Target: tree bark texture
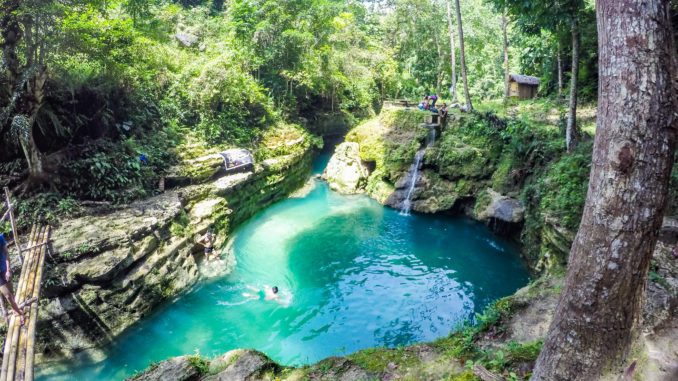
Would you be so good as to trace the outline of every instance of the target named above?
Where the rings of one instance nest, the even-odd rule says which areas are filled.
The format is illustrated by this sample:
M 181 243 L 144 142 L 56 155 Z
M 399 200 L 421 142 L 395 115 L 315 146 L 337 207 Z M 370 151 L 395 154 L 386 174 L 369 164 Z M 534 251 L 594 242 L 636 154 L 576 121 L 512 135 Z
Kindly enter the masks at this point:
M 450 42 L 451 76 L 451 81 L 450 94 L 452 103 L 456 103 L 458 102 L 456 86 L 457 87 L 456 60 L 456 50 L 451 10 L 450 1 L 452 0 L 446 0 L 447 10 L 447 17 L 449 34 Z
M 508 19 L 506 15 L 507 11 L 505 9 L 502 16 L 503 47 L 504 61 L 505 76 L 504 77 L 504 94 L 505 102 L 507 102 L 509 97 L 509 83 L 510 79 L 509 66 L 508 43 L 507 29 L 508 27 Z
M 21 4 L 20 0 L 0 0 L 0 34 L 2 38 L 2 53 L 10 98 L 8 103 L 0 114 L 0 123 L 4 124 L 11 119 L 11 129 L 16 135 L 24 153 L 29 169 L 29 181 L 44 179 L 45 175 L 42 156 L 36 144 L 34 137 L 34 125 L 44 101 L 44 92 L 48 74 L 47 69 L 43 65 L 45 50 L 44 38 L 40 39 L 38 25 L 31 16 L 25 16 L 21 21 L 18 16 Z M 21 50 L 23 60 L 18 57 Z M 22 49 L 18 48 L 21 42 Z
M 438 57 L 436 71 L 436 83 L 435 94 L 437 95 L 441 94 L 442 79 L 443 69 L 444 57 L 442 49 L 442 43 L 437 33 L 434 36 Z
M 572 62 L 570 86 L 570 94 L 566 132 L 566 148 L 568 152 L 572 152 L 576 145 L 576 140 L 578 135 L 576 118 L 577 104 L 578 77 L 579 67 L 579 29 L 577 17 L 573 16 L 571 29 L 572 41 Z
M 668 186 L 676 146 L 678 98 L 675 84 L 677 67 L 669 10 L 669 0 L 597 0 L 599 48 L 599 95 L 597 127 L 587 199 L 582 221 L 571 250 L 567 276 L 546 341 L 537 362 L 532 379 L 554 381 L 597 380 L 602 372 L 620 370 L 632 342 L 636 336 L 649 266 L 666 206 Z
M 11 86 L 18 78 L 20 74 L 19 72 L 21 64 L 17 52 L 17 46 L 22 36 L 22 32 L 20 23 L 17 14 L 20 4 L 20 0 L 2 0 L 0 3 L 0 34 L 2 37 L 2 44 L 1 44 L 6 76 L 10 85 L 9 92 L 11 94 L 14 90 Z
M 464 40 L 461 13 L 459 0 L 455 0 L 456 4 L 456 9 L 458 32 L 459 36 L 460 52 L 460 61 L 464 88 L 466 101 L 466 111 L 469 112 L 473 110 L 471 98 L 469 93 L 467 75 L 467 69 L 465 59 L 465 55 Z
M 558 98 L 562 98 L 563 86 L 563 79 L 562 58 L 562 52 L 561 43 L 559 40 L 557 50 L 557 65 L 558 87 Z

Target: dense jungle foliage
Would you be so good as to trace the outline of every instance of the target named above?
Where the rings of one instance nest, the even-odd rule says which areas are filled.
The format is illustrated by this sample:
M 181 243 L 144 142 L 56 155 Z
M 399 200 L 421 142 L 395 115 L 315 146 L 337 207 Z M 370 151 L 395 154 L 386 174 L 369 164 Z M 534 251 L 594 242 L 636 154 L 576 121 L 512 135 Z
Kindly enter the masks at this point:
M 153 194 L 163 173 L 178 161 L 187 140 L 215 147 L 243 146 L 258 150 L 265 131 L 296 124 L 313 131 L 317 121 L 335 117 L 349 126 L 378 112 L 384 99 L 402 98 L 420 99 L 423 94 L 437 93 L 449 99 L 451 38 L 459 55 L 456 18 L 450 17 L 447 0 L 292 0 L 288 1 L 254 0 L 62 0 L 1 1 L 0 40 L 3 50 L 3 68 L 0 72 L 0 184 L 36 195 L 24 208 L 25 212 L 50 209 L 52 213 L 67 212 L 81 200 L 123 202 Z M 568 25 L 543 23 L 557 12 L 557 19 L 578 19 L 580 30 L 579 98 L 587 102 L 596 95 L 597 53 L 593 1 L 569 1 L 555 7 L 513 0 L 459 0 L 463 23 L 470 95 L 481 102 L 504 96 L 503 15 L 507 16 L 509 71 L 541 77 L 540 96 L 556 98 L 566 91 L 559 86 L 558 68 L 564 73 L 564 87 L 568 85 L 570 39 Z M 460 73 L 458 57 L 453 65 Z

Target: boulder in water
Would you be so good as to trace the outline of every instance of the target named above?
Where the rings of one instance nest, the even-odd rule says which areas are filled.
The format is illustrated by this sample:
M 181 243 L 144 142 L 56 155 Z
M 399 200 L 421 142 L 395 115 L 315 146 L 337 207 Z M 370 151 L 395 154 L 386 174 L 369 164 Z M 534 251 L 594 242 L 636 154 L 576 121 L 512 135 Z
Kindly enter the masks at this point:
M 525 208 L 520 201 L 500 194 L 491 189 L 486 190 L 487 199 L 483 206 L 477 205 L 476 213 L 479 220 L 488 221 L 493 219 L 509 223 L 521 223 L 524 219 Z
M 362 162 L 359 155 L 359 147 L 358 143 L 352 142 L 344 142 L 337 146 L 333 155 L 328 164 L 322 177 L 328 181 L 331 189 L 344 194 L 354 194 L 362 192 L 369 176 L 369 170 Z
M 263 354 L 257 351 L 251 350 L 232 350 L 214 360 L 210 363 L 209 370 L 213 375 L 206 377 L 203 381 L 220 380 L 257 380 L 264 379 L 264 374 L 269 371 L 277 369 L 279 366 Z
M 178 357 L 175 357 L 152 366 L 143 373 L 132 378 L 130 380 L 139 381 L 150 381 L 167 380 L 184 381 L 195 380 L 199 378 L 200 373 L 196 366 L 193 363 L 190 356 L 182 356 Z

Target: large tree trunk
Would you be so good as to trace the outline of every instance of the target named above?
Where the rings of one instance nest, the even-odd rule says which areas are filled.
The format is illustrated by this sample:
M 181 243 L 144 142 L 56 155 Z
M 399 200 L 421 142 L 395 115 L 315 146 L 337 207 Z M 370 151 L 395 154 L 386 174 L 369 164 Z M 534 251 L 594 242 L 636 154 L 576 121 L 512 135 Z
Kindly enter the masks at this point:
M 451 81 L 450 94 L 452 103 L 458 103 L 457 91 L 456 87 L 457 85 L 456 62 L 455 52 L 456 48 L 455 44 L 454 31 L 452 20 L 451 8 L 450 3 L 451 0 L 446 0 L 447 10 L 447 17 L 449 34 L 450 42 L 451 76 Z
M 508 27 L 508 19 L 506 15 L 506 10 L 505 8 L 502 17 L 503 46 L 504 62 L 505 75 L 504 76 L 504 99 L 507 103 L 509 96 L 509 83 L 510 79 L 509 66 L 508 43 L 507 29 Z
M 17 15 L 21 0 L 0 0 L 0 33 L 2 40 L 1 44 L 5 75 L 7 77 L 8 91 L 11 94 L 14 90 L 13 85 L 18 79 L 20 75 L 20 61 L 17 51 L 17 46 L 22 36 L 21 26 Z
M 566 150 L 571 153 L 576 145 L 576 140 L 578 136 L 576 116 L 577 106 L 578 75 L 579 67 L 579 29 L 577 17 L 573 16 L 571 31 L 572 39 L 572 62 L 570 88 L 570 94 L 568 114 L 566 129 Z
M 34 138 L 33 129 L 35 121 L 35 117 L 31 117 L 22 114 L 14 116 L 12 123 L 12 128 L 19 136 L 19 141 L 28 164 L 29 172 L 29 182 L 42 182 L 45 178 L 44 174 L 43 157 L 37 146 Z
M 440 96 L 441 92 L 442 80 L 443 64 L 444 60 L 443 57 L 442 44 L 439 37 L 438 38 L 438 33 L 434 34 L 435 42 L 437 50 L 438 58 L 438 62 L 436 70 L 436 83 L 435 94 Z
M 563 79 L 562 56 L 562 50 L 561 43 L 562 42 L 558 41 L 557 54 L 557 67 L 558 87 L 558 91 L 557 95 L 559 99 L 562 98 L 563 86 Z
M 36 144 L 34 137 L 34 129 L 36 120 L 44 99 L 44 88 L 47 78 L 47 73 L 45 69 L 41 67 L 35 67 L 33 76 L 26 81 L 28 89 L 24 96 L 24 103 L 19 114 L 14 117 L 12 121 L 12 130 L 17 136 L 25 156 L 29 170 L 29 183 L 41 183 L 47 180 L 43 163 L 43 156 Z
M 600 75 L 598 118 L 589 188 L 582 222 L 572 247 L 566 282 L 554 315 L 547 339 L 536 364 L 532 380 L 595 380 L 606 370 L 618 370 L 637 332 L 649 266 L 666 206 L 668 186 L 676 146 L 678 98 L 673 82 L 677 67 L 668 4 L 669 0 L 597 0 Z
M 17 97 L 12 96 L 17 92 L 22 90 L 17 87 L 17 82 L 21 82 L 21 72 L 20 74 L 21 63 L 17 51 L 17 47 L 22 36 L 21 25 L 17 16 L 20 5 L 20 0 L 0 0 L 0 47 L 2 50 L 2 63 L 0 67 L 5 77 L 5 93 L 10 97 L 7 99 L 0 99 L 0 103 L 5 103 L 5 107 L 0 110 L 0 132 L 3 131 L 11 117 L 17 102 Z
M 467 75 L 467 69 L 465 59 L 465 55 L 464 40 L 461 13 L 459 0 L 455 0 L 456 4 L 456 11 L 458 31 L 459 36 L 460 52 L 460 61 L 465 94 L 466 102 L 466 111 L 471 112 L 473 109 L 470 95 L 469 93 Z

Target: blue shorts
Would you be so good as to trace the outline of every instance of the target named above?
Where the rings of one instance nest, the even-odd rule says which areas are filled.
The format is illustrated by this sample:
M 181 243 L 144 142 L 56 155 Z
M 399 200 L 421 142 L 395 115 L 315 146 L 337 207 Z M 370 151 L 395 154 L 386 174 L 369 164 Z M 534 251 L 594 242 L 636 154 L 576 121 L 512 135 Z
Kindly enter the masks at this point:
M 0 254 L 0 286 L 2 286 L 8 283 L 8 281 L 5 276 L 7 271 L 6 261 L 6 257 L 4 254 Z
M 5 253 L 6 246 L 6 242 L 3 235 L 1 233 L 0 235 L 0 286 L 4 285 L 8 283 L 8 281 L 5 276 L 6 272 L 7 272 L 7 268 L 6 264 L 7 260 Z

